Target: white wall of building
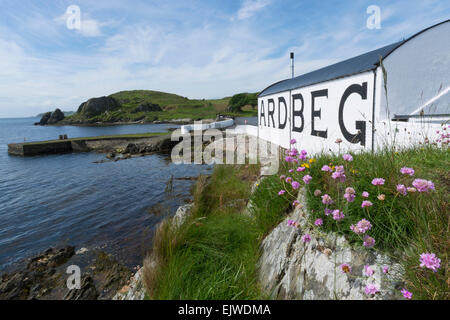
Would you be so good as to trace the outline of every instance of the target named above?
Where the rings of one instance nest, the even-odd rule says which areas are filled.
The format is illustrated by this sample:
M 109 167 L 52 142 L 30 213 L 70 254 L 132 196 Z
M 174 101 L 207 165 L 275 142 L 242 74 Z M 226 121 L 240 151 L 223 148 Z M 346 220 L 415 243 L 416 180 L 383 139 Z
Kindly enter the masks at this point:
M 258 98 L 258 113 L 259 137 L 277 144 L 285 148 L 289 148 L 289 141 L 293 138 L 297 140 L 297 146 L 311 153 L 315 153 L 332 151 L 337 152 L 339 148 L 349 150 L 371 150 L 372 144 L 372 128 L 374 81 L 374 73 L 370 71 L 356 75 L 276 94 Z M 285 117 L 283 107 L 278 108 L 278 101 L 280 97 L 285 99 L 288 111 L 286 127 L 280 130 L 278 120 L 278 110 L 281 109 L 281 120 Z M 268 105 L 271 100 L 275 101 L 274 124 L 268 117 L 269 110 Z M 343 106 L 341 117 L 339 113 L 341 101 Z M 343 140 L 340 145 L 334 142 L 338 139 Z M 362 133 L 358 135 L 358 128 Z M 295 116 L 292 111 L 298 112 Z
M 386 108 L 388 102 L 391 118 L 395 115 L 406 115 L 420 112 L 421 107 L 426 106 L 425 113 L 450 113 L 450 20 L 425 31 L 412 38 L 395 50 L 382 61 L 387 74 L 387 101 L 384 90 L 380 90 L 381 106 L 380 113 L 377 114 L 377 119 L 382 120 L 387 119 Z M 378 67 L 376 76 L 380 79 L 384 78 L 382 70 Z M 433 100 L 432 105 L 426 103 Z

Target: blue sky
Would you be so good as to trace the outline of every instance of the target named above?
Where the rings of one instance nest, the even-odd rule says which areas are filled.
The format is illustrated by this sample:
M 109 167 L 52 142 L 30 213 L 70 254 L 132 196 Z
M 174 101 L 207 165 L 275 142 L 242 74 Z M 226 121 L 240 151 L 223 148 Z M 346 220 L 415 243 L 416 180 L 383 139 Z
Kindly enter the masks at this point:
M 289 51 L 296 53 L 296 75 L 372 50 L 407 37 L 424 28 L 450 18 L 450 2 L 429 0 L 383 1 L 219 0 L 172 0 L 168 1 L 134 0 L 123 1 L 111 0 L 41 0 L 0 0 L 0 117 L 13 117 L 28 116 L 60 107 L 64 110 L 73 110 L 90 97 L 106 95 L 122 90 L 149 89 L 175 93 L 192 98 L 217 98 L 244 91 L 252 92 L 261 90 L 270 84 L 290 76 Z M 68 29 L 66 25 L 67 16 L 66 11 L 70 5 L 77 5 L 81 11 L 81 29 Z M 366 11 L 371 4 L 381 8 L 381 29 L 368 29 L 365 24 L 369 16 Z

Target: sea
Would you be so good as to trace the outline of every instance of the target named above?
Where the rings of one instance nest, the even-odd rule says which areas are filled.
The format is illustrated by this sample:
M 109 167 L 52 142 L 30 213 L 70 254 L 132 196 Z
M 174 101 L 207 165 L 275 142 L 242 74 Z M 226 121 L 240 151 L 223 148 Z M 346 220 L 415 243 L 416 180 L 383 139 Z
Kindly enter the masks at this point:
M 108 253 L 125 265 L 132 267 L 142 264 L 143 258 L 151 247 L 152 234 L 157 224 L 167 217 L 173 215 L 178 207 L 191 200 L 191 187 L 196 182 L 192 178 L 202 174 L 210 174 L 212 169 L 210 165 L 186 164 L 177 165 L 171 162 L 170 155 L 157 154 L 113 162 L 94 163 L 105 158 L 105 154 L 95 153 L 76 153 L 27 157 L 10 156 L 7 152 L 7 143 L 13 143 L 57 139 L 60 134 L 67 134 L 69 138 L 133 133 L 166 132 L 171 128 L 177 128 L 175 124 L 152 124 L 118 125 L 97 127 L 79 126 L 33 126 L 40 118 L 13 118 L 0 120 L 0 273 L 13 269 L 25 259 L 52 247 L 66 245 L 72 245 L 77 250 L 84 248 L 88 250 L 99 249 Z

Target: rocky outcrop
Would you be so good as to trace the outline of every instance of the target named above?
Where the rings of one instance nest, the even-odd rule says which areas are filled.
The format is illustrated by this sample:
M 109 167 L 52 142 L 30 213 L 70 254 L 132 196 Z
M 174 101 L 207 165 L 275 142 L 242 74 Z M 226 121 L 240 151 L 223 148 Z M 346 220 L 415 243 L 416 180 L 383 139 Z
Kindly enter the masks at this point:
M 59 109 L 57 108 L 53 113 L 52 111 L 50 118 L 48 120 L 47 124 L 54 124 L 64 119 L 65 117 L 64 113 Z
M 120 106 L 118 102 L 114 98 L 110 97 L 103 96 L 98 98 L 92 98 L 81 104 L 76 112 L 85 117 L 92 117 L 108 111 L 114 110 Z
M 149 103 L 145 103 L 140 105 L 131 111 L 131 113 L 146 112 L 162 111 L 162 108 L 157 104 Z
M 60 121 L 64 119 L 65 117 L 64 113 L 58 108 L 54 110 L 56 111 L 50 112 L 48 112 L 44 113 L 40 121 L 34 124 L 36 125 L 40 125 L 55 124 Z
M 264 239 L 261 248 L 262 252 L 259 264 L 259 280 L 266 293 L 277 299 L 293 299 L 314 300 L 343 299 L 354 300 L 377 299 L 394 299 L 401 298 L 402 278 L 403 268 L 386 256 L 363 248 L 353 248 L 344 237 L 334 234 L 320 233 L 308 227 L 307 213 L 300 205 L 298 207 Z M 373 284 L 379 289 L 379 293 L 372 295 L 366 295 L 365 290 L 366 284 Z M 349 264 L 352 269 L 350 273 L 343 273 L 340 266 L 344 263 Z M 288 219 L 297 221 L 301 227 L 297 229 L 287 224 Z M 300 238 L 306 233 L 311 234 L 311 241 L 306 243 Z M 365 271 L 366 264 L 375 271 L 373 275 L 368 276 Z M 383 272 L 383 266 L 389 266 L 388 274 Z M 299 199 L 300 203 L 305 203 L 301 193 Z

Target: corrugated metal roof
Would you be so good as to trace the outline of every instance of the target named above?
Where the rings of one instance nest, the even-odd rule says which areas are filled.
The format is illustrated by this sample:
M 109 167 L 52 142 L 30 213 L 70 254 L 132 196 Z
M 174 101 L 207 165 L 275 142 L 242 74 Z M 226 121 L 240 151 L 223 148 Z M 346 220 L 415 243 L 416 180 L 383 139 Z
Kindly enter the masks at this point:
M 260 97 L 276 93 L 299 88 L 314 84 L 339 78 L 375 69 L 379 63 L 380 57 L 384 59 L 392 51 L 405 42 L 404 40 L 366 53 L 337 63 L 293 78 L 278 82 L 264 89 L 259 95 Z

